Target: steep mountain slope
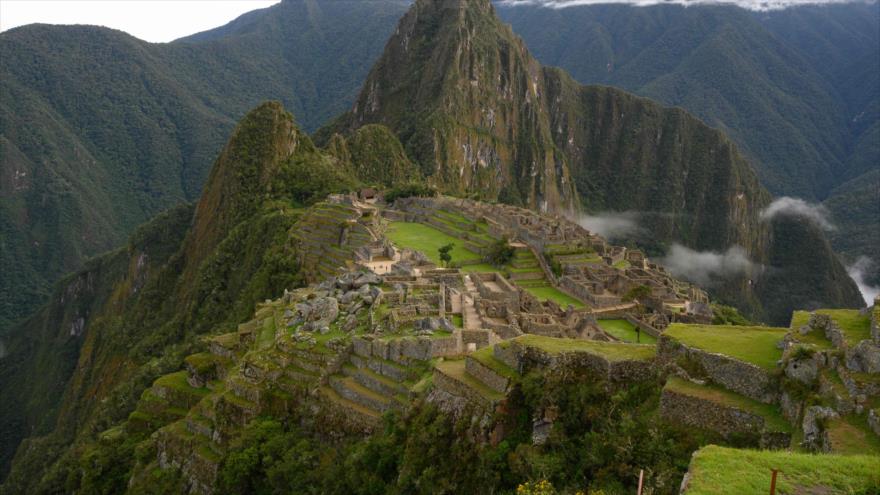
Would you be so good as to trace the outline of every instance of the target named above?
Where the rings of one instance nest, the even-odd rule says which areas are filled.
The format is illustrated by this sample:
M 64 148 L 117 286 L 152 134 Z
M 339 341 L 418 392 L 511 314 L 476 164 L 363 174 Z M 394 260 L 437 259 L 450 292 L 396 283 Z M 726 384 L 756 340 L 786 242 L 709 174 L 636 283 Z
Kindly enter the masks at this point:
M 766 263 L 774 245 L 773 230 L 759 218 L 760 211 L 770 203 L 770 195 L 760 185 L 751 167 L 726 137 L 680 109 L 670 109 L 611 87 L 581 86 L 561 70 L 541 68 L 510 28 L 499 22 L 489 1 L 419 0 L 405 16 L 367 80 L 353 110 L 317 133 L 318 142 L 326 141 L 335 133 L 350 133 L 368 123 L 383 123 L 398 133 L 408 151 L 434 183 L 445 190 L 567 214 L 583 205 L 589 210 L 638 210 L 650 216 L 648 249 L 659 252 L 675 241 L 698 250 L 724 251 L 735 244 L 744 248 L 755 263 Z M 744 273 L 715 289 L 718 295 L 741 306 L 755 318 L 775 317 L 791 310 L 795 302 L 772 301 L 777 307 L 760 308 L 749 280 L 760 275 Z M 860 303 L 854 283 L 829 276 L 830 287 L 814 287 L 814 299 L 843 307 Z M 816 242 L 824 242 L 821 236 L 802 237 L 794 251 L 812 251 Z M 844 272 L 834 257 L 826 266 L 815 268 Z
M 47 294 L 51 282 L 79 267 L 84 259 L 122 244 L 133 228 L 167 207 L 198 198 L 211 164 L 237 120 L 247 111 L 266 99 L 280 99 L 312 130 L 347 107 L 406 4 L 397 0 L 341 1 L 289 0 L 221 28 L 170 44 L 149 44 L 117 31 L 97 27 L 31 25 L 0 34 L 0 206 L 0 262 L 5 275 L 0 282 L 0 329 L 28 314 Z
M 874 2 L 819 6 L 803 6 L 759 14 L 731 6 L 710 7 L 594 5 L 556 9 L 524 4 L 512 5 L 502 2 L 498 4 L 499 17 L 510 23 L 542 63 L 563 67 L 582 83 L 615 85 L 667 104 L 684 107 L 712 126 L 723 130 L 754 164 L 763 185 L 775 195 L 792 195 L 814 201 L 827 199 L 841 184 L 878 167 L 880 152 L 880 4 Z M 874 243 L 848 241 L 844 239 L 866 239 L 865 233 L 877 228 L 869 221 L 857 223 L 841 218 L 833 243 L 851 262 L 860 256 L 877 257 Z M 837 208 L 854 209 L 859 206 L 843 206 L 848 201 L 859 201 L 858 196 L 838 196 L 833 202 Z M 876 283 L 880 282 L 880 262 L 872 275 Z
M 125 248 L 93 260 L 86 268 L 59 283 L 48 305 L 25 322 L 1 336 L 8 353 L 0 360 L 0 387 L 5 392 L 0 415 L 4 472 L 20 439 L 34 436 L 19 451 L 21 471 L 27 479 L 13 479 L 9 486 L 63 483 L 65 463 L 57 464 L 46 480 L 28 479 L 34 469 L 41 473 L 61 455 L 76 456 L 65 446 L 76 438 L 87 438 L 129 413 L 142 390 L 158 375 L 180 365 L 180 358 L 208 331 L 233 326 L 252 313 L 254 304 L 300 283 L 299 258 L 288 234 L 299 218 L 301 206 L 316 197 L 353 188 L 356 181 L 335 158 L 320 152 L 279 103 L 267 103 L 250 112 L 237 128 L 215 164 L 202 197 L 196 207 L 183 206 L 162 215 L 138 231 Z

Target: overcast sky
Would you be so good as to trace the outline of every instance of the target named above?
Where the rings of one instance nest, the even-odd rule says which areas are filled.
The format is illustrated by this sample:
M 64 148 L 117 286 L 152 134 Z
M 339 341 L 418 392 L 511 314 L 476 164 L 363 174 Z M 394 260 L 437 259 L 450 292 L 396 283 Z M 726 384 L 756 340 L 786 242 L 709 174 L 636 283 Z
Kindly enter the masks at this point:
M 85 24 L 100 25 L 121 30 L 141 39 L 153 42 L 166 42 L 188 35 L 223 25 L 246 12 L 276 4 L 279 0 L 45 0 L 0 0 L 0 31 L 31 23 L 70 24 Z

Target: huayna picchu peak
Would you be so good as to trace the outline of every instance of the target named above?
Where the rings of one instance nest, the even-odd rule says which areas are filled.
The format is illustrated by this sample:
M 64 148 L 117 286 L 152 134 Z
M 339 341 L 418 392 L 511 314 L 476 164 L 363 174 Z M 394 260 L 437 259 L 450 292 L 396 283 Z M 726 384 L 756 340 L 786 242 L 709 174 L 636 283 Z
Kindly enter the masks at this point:
M 208 80 L 231 68 L 232 60 L 248 60 L 234 105 L 251 98 L 241 87 L 285 80 L 248 52 L 278 35 L 327 50 L 343 79 L 354 71 L 339 25 L 327 16 L 362 17 L 367 32 L 378 17 L 403 15 L 363 82 L 349 109 L 316 131 L 312 114 L 306 127 L 271 96 L 251 103 L 216 152 L 197 200 L 177 204 L 136 229 L 123 244 L 57 281 L 43 307 L 0 334 L 0 494 L 478 494 L 561 495 L 814 493 L 847 495 L 880 493 L 880 295 L 868 309 L 826 236 L 832 227 L 822 211 L 804 202 L 780 208 L 734 140 L 688 112 L 610 86 L 582 85 L 561 68 L 543 66 L 495 11 L 518 3 L 483 0 L 286 0 L 217 29 L 144 49 L 143 84 L 157 89 L 152 76 L 166 47 L 173 65 L 204 52 Z M 223 101 L 203 83 L 176 87 L 196 100 L 161 108 L 168 120 L 157 119 L 147 99 L 141 101 L 144 121 L 167 130 L 196 128 L 188 104 L 213 117 Z M 320 70 L 318 56 L 284 44 L 274 51 L 301 80 Z M 297 87 L 304 99 L 339 95 L 345 84 L 321 74 L 325 86 Z M 28 45 L 26 29 L 0 35 L 0 49 Z M 0 94 L 3 115 L 14 115 L 9 96 L 27 93 L 9 81 L 16 92 Z M 597 218 L 626 225 L 627 232 L 606 231 Z M 0 153 L 26 163 L 16 144 Z M 15 168 L 16 188 L 32 181 Z M 96 165 L 87 180 L 101 180 Z
M 646 248 L 660 253 L 675 241 L 696 250 L 722 252 L 733 246 L 742 247 L 758 268 L 727 281 L 715 291 L 753 316 L 780 324 L 794 308 L 817 302 L 846 307 L 860 306 L 860 294 L 834 255 L 812 270 L 823 278 L 819 295 L 790 296 L 783 305 L 773 294 L 787 291 L 784 277 L 772 276 L 777 270 L 798 271 L 798 260 L 773 254 L 777 240 L 771 223 L 762 220 L 760 213 L 771 203 L 771 196 L 759 183 L 753 169 L 729 139 L 681 109 L 667 107 L 607 86 L 582 86 L 558 68 L 543 68 L 509 27 L 498 20 L 490 1 L 420 0 L 405 15 L 367 79 L 351 111 L 317 133 L 317 142 L 327 142 L 336 133 L 349 134 L 363 126 L 378 123 L 394 130 L 429 182 L 442 191 L 577 217 L 581 211 L 635 211 L 649 218 Z M 793 247 L 786 239 L 786 252 L 824 251 L 822 233 L 797 238 L 804 244 Z

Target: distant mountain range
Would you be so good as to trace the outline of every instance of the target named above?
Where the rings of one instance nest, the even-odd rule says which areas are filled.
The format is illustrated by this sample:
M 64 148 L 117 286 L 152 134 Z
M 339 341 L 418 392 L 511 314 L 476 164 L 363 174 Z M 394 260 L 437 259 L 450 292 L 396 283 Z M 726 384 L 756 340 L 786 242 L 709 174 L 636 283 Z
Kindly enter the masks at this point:
M 168 44 L 148 44 L 120 32 L 97 27 L 27 26 L 0 34 L 0 224 L 4 233 L 0 254 L 5 275 L 0 283 L 0 328 L 32 311 L 58 277 L 80 266 L 86 258 L 119 245 L 134 227 L 163 209 L 198 198 L 211 162 L 237 119 L 260 101 L 277 98 L 293 111 L 306 130 L 314 130 L 351 106 L 363 80 L 410 1 L 404 0 L 288 0 L 270 8 L 251 12 L 227 25 Z M 499 16 L 513 27 L 543 64 L 562 66 L 582 83 L 615 85 L 671 105 L 680 105 L 729 135 L 757 168 L 759 178 L 771 193 L 794 195 L 826 203 L 838 228 L 831 237 L 850 261 L 863 254 L 880 260 L 880 229 L 875 198 L 880 132 L 878 125 L 878 4 L 852 4 L 800 7 L 760 14 L 728 6 L 688 8 L 669 6 L 637 8 L 622 5 L 582 6 L 559 10 L 531 5 L 496 5 Z M 880 282 L 879 268 L 872 273 L 874 283 Z

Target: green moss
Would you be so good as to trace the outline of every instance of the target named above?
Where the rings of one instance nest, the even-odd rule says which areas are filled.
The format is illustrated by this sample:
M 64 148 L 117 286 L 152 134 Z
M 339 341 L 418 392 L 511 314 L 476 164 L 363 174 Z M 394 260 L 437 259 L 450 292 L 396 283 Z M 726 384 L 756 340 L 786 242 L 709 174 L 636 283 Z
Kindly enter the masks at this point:
M 682 324 L 673 324 L 666 330 L 664 334 L 686 345 L 714 353 L 722 354 L 749 363 L 754 364 L 767 370 L 772 370 L 776 368 L 776 363 L 782 356 L 782 351 L 775 346 L 787 333 L 787 329 L 765 327 L 686 325 Z
M 466 385 L 487 400 L 491 402 L 502 400 L 504 395 L 489 387 L 472 376 L 468 374 L 465 368 L 465 362 L 462 358 L 458 360 L 445 360 L 436 364 L 435 367 L 442 373 Z
M 192 395 L 201 396 L 207 395 L 210 391 L 206 388 L 196 388 L 191 386 L 187 381 L 187 371 L 180 371 L 172 374 L 165 375 L 157 379 L 154 383 L 155 386 L 165 387 Z
M 579 309 L 585 307 L 583 302 L 551 286 L 540 287 L 524 286 L 523 288 L 528 292 L 537 298 L 542 301 L 553 301 L 565 309 L 569 304 Z

